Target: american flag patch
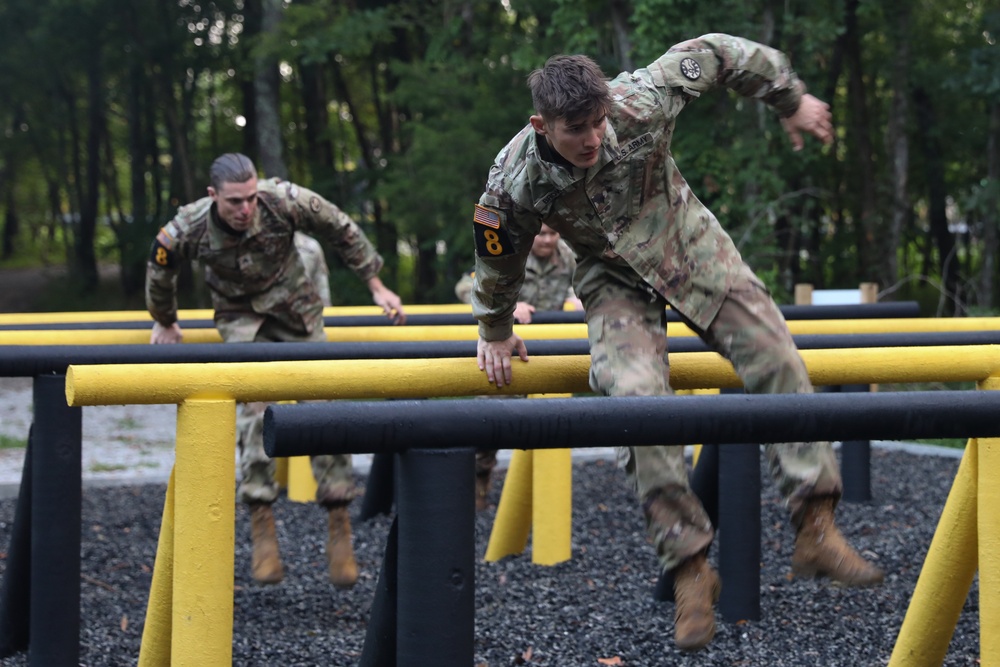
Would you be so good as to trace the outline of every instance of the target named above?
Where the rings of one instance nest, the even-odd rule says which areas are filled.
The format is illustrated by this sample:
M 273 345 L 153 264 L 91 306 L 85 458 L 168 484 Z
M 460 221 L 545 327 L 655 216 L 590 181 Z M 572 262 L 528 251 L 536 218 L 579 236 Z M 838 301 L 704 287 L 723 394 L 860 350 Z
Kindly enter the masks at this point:
M 476 204 L 474 214 L 474 222 L 496 229 L 500 228 L 500 214 L 496 211 Z
M 155 239 L 160 243 L 160 245 L 168 249 L 172 249 L 173 239 L 165 229 L 161 228 Z

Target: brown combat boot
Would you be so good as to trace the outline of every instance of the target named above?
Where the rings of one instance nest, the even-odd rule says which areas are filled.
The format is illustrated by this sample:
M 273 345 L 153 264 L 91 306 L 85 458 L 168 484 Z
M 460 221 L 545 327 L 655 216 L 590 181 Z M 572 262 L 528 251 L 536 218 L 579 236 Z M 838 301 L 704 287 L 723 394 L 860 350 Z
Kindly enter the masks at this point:
M 257 582 L 263 584 L 277 584 L 283 580 L 283 568 L 280 556 L 276 535 L 273 512 L 270 504 L 254 503 L 249 506 L 250 510 L 252 546 L 252 559 L 251 568 L 252 578 Z
M 884 578 L 883 571 L 864 559 L 850 546 L 834 523 L 834 498 L 826 497 L 807 500 L 802 521 L 797 533 L 792 561 L 792 571 L 798 577 L 828 577 L 835 583 L 850 587 L 860 587 L 880 584 Z
M 326 547 L 330 580 L 338 588 L 350 588 L 356 583 L 358 576 L 358 568 L 354 556 L 351 527 L 347 505 L 329 507 L 328 526 L 328 538 Z
M 488 496 L 491 485 L 491 470 L 477 472 L 475 478 L 475 502 L 477 511 L 484 511 L 488 506 Z
M 674 571 L 675 627 L 675 645 L 683 651 L 696 651 L 707 645 L 714 638 L 715 630 L 714 604 L 718 601 L 721 591 L 721 584 L 718 574 L 708 563 L 703 552 L 684 560 Z

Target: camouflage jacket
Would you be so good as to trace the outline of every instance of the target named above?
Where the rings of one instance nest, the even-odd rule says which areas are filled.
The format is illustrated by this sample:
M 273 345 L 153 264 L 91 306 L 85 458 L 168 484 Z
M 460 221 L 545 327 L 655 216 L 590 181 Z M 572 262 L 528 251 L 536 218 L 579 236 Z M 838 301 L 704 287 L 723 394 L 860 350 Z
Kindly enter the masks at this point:
M 180 262 L 187 260 L 199 261 L 204 267 L 205 278 L 212 296 L 217 328 L 226 341 L 250 341 L 267 317 L 277 319 L 284 327 L 305 337 L 322 325 L 322 300 L 310 279 L 293 239 L 294 232 L 300 229 L 313 235 L 328 249 L 333 248 L 362 281 L 366 281 L 378 273 L 384 262 L 358 225 L 337 207 L 313 192 L 292 183 L 272 179 L 258 181 L 258 213 L 247 232 L 237 233 L 223 227 L 217 218 L 212 200 L 206 197 L 181 208 L 173 220 L 162 228 L 154 240 L 146 277 L 146 305 L 153 318 L 167 327 L 177 321 L 176 284 Z
M 548 259 L 540 259 L 530 252 L 525 264 L 525 277 L 517 300 L 531 304 L 538 310 L 562 310 L 566 300 L 576 296 L 572 285 L 576 264 L 574 253 L 567 243 L 560 239 L 553 254 Z M 460 301 L 470 303 L 475 273 L 467 273 L 456 283 L 455 292 Z
M 475 212 L 473 227 L 477 246 L 473 310 L 480 323 L 480 335 L 487 340 L 504 340 L 512 333 L 512 316 L 533 238 L 543 222 L 559 232 L 577 253 L 576 292 L 586 305 L 588 294 L 610 278 L 660 293 L 671 305 L 699 326 L 706 329 L 719 310 L 734 271 L 743 263 L 737 248 L 711 212 L 695 196 L 674 163 L 670 148 L 676 117 L 686 105 L 711 88 L 722 85 L 742 95 L 762 100 L 784 117 L 794 114 L 805 89 L 780 52 L 745 39 L 712 33 L 675 46 L 647 67 L 619 75 L 608 82 L 612 102 L 597 163 L 588 169 L 563 166 L 541 158 L 535 131 L 528 125 L 499 152 Z
M 324 308 L 332 305 L 332 298 L 329 285 L 329 269 L 326 262 L 325 254 L 321 245 L 312 237 L 302 232 L 297 231 L 294 235 L 294 244 L 302 259 L 305 272 L 307 276 L 319 295 Z

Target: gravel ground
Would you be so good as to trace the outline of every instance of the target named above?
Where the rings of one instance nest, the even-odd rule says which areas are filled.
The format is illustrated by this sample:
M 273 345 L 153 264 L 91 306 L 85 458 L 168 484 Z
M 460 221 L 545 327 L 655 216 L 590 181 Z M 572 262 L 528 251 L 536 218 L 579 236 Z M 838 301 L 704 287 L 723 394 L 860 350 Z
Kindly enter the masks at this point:
M 720 621 L 716 638 L 706 650 L 690 655 L 677 652 L 672 645 L 672 604 L 653 601 L 657 560 L 644 535 L 641 515 L 619 469 L 605 460 L 574 463 L 573 558 L 552 568 L 532 565 L 529 552 L 495 563 L 477 562 L 475 666 L 540 665 L 659 665 L 845 666 L 886 665 L 958 464 L 958 459 L 875 448 L 872 454 L 872 503 L 840 505 L 840 524 L 852 544 L 876 558 L 888 574 L 883 587 L 854 591 L 788 577 L 791 537 L 785 514 L 771 485 L 765 482 L 762 522 L 761 621 L 735 624 Z M 287 575 L 282 585 L 266 588 L 253 585 L 249 577 L 249 526 L 247 510 L 237 505 L 233 665 L 260 666 L 356 665 L 363 647 L 366 625 L 390 520 L 386 516 L 354 525 L 355 545 L 362 576 L 356 588 L 338 592 L 327 583 L 323 553 L 324 517 L 319 507 L 282 500 L 275 506 Z M 139 649 L 165 486 L 154 483 L 135 486 L 89 487 L 84 490 L 81 665 L 135 665 Z M 944 665 L 975 665 L 979 658 L 978 593 L 973 584 Z M 496 507 L 476 515 L 477 553 L 484 553 Z M 9 543 L 15 500 L 0 500 L 0 545 Z M 27 665 L 26 653 L 0 661 L 0 666 Z M 500 498 L 497 483 L 491 500 Z

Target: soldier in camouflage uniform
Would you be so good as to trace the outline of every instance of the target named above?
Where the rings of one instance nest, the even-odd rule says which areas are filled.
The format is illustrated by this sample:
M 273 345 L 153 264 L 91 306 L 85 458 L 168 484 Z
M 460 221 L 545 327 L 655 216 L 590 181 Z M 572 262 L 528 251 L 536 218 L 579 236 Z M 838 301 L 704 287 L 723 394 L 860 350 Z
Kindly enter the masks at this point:
M 573 277 L 576 267 L 576 260 L 572 250 L 556 231 L 544 224 L 534 239 L 525 265 L 525 276 L 513 315 L 516 322 L 528 325 L 535 310 L 563 310 L 567 304 L 578 310 L 582 310 L 582 304 L 576 296 L 572 286 Z M 496 465 L 496 450 L 476 450 L 476 510 L 486 509 L 492 473 Z M 474 271 L 463 275 L 455 285 L 455 292 L 460 301 L 470 304 L 474 278 Z
M 833 132 L 828 106 L 808 93 L 781 52 L 741 38 L 712 33 L 677 45 L 647 67 L 606 81 L 595 62 L 583 56 L 555 56 L 528 77 L 535 110 L 529 124 L 499 152 L 473 219 L 477 250 L 473 310 L 480 322 L 477 364 L 498 387 L 511 382 L 511 354 L 527 360 L 526 344 L 512 330 L 512 315 L 532 238 L 543 222 L 561 233 L 578 255 L 575 289 L 584 303 L 591 351 L 590 383 L 595 392 L 615 396 L 669 394 L 665 307 L 669 304 L 702 339 L 732 363 L 749 393 L 812 392 L 809 378 L 780 311 L 712 213 L 695 197 L 671 156 L 670 146 L 678 113 L 710 88 L 723 86 L 774 107 L 796 150 L 803 146 L 802 131 L 829 143 Z M 638 494 L 663 568 L 675 578 L 675 642 L 680 649 L 697 650 L 711 641 L 720 581 L 705 558 L 714 530 L 700 502 L 690 491 L 681 447 L 623 448 L 619 458 Z M 856 554 L 833 523 L 833 510 L 843 490 L 837 462 L 828 442 L 767 445 L 766 451 L 772 473 L 787 503 L 796 532 L 793 571 L 804 576 L 825 575 L 844 585 L 869 585 L 881 582 L 884 573 Z
M 173 220 L 161 229 L 154 240 L 146 276 L 146 304 L 154 320 L 151 343 L 180 343 L 183 334 L 177 322 L 176 285 L 181 261 L 200 261 L 212 296 L 216 327 L 226 342 L 325 341 L 320 280 L 326 284 L 325 267 L 307 238 L 295 238 L 299 230 L 310 231 L 336 252 L 369 288 L 373 299 L 395 323 L 404 323 L 406 318 L 399 297 L 382 284 L 377 275 L 384 262 L 356 223 L 338 208 L 310 190 L 276 179 L 258 181 L 254 164 L 243 154 L 225 154 L 216 159 L 210 170 L 209 196 L 181 208 Z M 265 455 L 262 436 L 264 403 L 243 405 L 238 425 L 241 478 L 237 494 L 250 508 L 253 545 L 252 576 L 260 583 L 278 583 L 284 578 L 271 507 L 278 495 L 274 462 Z M 327 556 L 331 581 L 338 586 L 352 586 L 357 578 L 347 506 L 355 495 L 350 456 L 314 456 L 311 465 L 318 484 L 317 501 L 328 510 Z

